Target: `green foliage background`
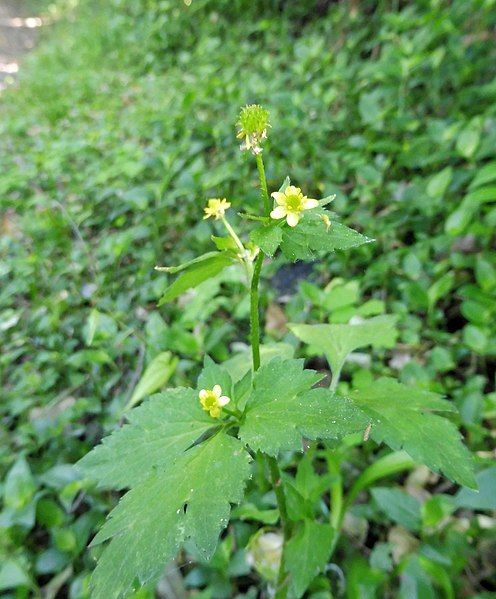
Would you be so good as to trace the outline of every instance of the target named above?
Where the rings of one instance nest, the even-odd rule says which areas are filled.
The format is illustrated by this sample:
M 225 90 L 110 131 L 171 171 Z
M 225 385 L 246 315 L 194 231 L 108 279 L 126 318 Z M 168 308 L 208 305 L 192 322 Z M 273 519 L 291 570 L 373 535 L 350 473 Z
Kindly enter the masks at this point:
M 321 2 L 193 0 L 190 6 L 171 0 L 88 0 L 42 7 L 51 21 L 38 48 L 24 61 L 19 87 L 3 92 L 0 102 L 0 334 L 1 343 L 0 464 L 2 507 L 0 518 L 0 591 L 17 598 L 44 590 L 88 598 L 88 575 L 95 562 L 86 545 L 118 497 L 94 490 L 71 466 L 117 424 L 143 369 L 164 350 L 176 356 L 171 382 L 185 385 L 196 377 L 205 352 L 219 361 L 229 358 L 248 331 L 248 305 L 239 301 L 243 281 L 234 273 L 202 286 L 200 295 L 181 305 L 155 306 L 167 284 L 167 276 L 153 272 L 154 265 L 182 262 L 205 250 L 215 229 L 201 218 L 205 198 L 219 195 L 254 206 L 259 200 L 251 162 L 237 150 L 233 129 L 239 105 L 258 102 L 270 109 L 273 124 L 267 150 L 267 175 L 273 191 L 287 173 L 311 198 L 337 193 L 333 208 L 344 221 L 377 241 L 353 252 L 334 255 L 308 275 L 320 285 L 343 276 L 342 299 L 329 299 L 306 281 L 296 291 L 278 290 L 277 262 L 267 282 L 264 303 L 273 308 L 289 293 L 285 313 L 291 321 L 338 322 L 354 314 L 360 301 L 376 300 L 399 320 L 400 336 L 396 350 L 378 351 L 374 375 L 400 371 L 400 380 L 445 394 L 457 404 L 464 433 L 482 468 L 487 467 L 494 446 L 496 327 L 496 260 L 494 249 L 496 218 L 496 3 L 492 0 L 421 0 L 417 2 Z M 496 484 L 492 475 L 484 501 L 464 500 L 455 515 L 442 496 L 457 491 L 442 480 L 423 481 L 424 494 L 404 520 L 393 510 L 403 508 L 399 488 L 378 488 L 359 505 L 349 539 L 338 554 L 350 597 L 396 596 L 411 597 L 491 596 L 496 584 L 491 566 L 495 550 L 494 519 L 487 520 Z M 202 587 L 204 597 L 230 597 L 256 587 L 228 536 L 210 566 L 194 555 L 184 574 L 190 588 Z M 394 569 L 386 546 L 398 522 L 408 531 L 409 558 Z M 371 448 L 350 458 L 350 478 L 375 457 Z M 344 381 L 371 376 L 366 364 L 346 365 Z M 239 546 L 258 528 L 240 519 L 235 526 Z M 297 343 L 287 331 L 268 327 L 265 338 Z M 364 519 L 371 521 L 367 535 L 360 533 Z

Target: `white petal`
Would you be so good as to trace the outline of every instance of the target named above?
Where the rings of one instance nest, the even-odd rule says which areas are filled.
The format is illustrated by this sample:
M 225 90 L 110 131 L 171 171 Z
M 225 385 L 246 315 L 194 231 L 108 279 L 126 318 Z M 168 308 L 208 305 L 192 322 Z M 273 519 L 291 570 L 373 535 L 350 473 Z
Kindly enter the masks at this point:
M 311 209 L 315 208 L 320 205 L 319 204 L 318 200 L 314 199 L 306 198 L 303 202 L 303 208 L 306 209 Z
M 286 196 L 297 195 L 301 192 L 301 189 L 297 187 L 290 185 L 286 188 L 285 193 Z
M 208 391 L 204 389 L 201 389 L 199 393 L 199 398 L 204 400 L 205 399 L 208 397 Z
M 278 204 L 284 204 L 285 200 L 286 197 L 284 193 L 278 192 L 273 192 L 272 194 L 271 192 L 271 197 L 273 197 Z
M 222 396 L 218 398 L 218 403 L 220 406 L 224 406 L 228 404 L 230 402 L 230 398 L 227 396 Z
M 216 384 L 213 388 L 212 391 L 214 395 L 218 398 L 221 396 L 222 390 L 220 385 Z
M 287 213 L 285 207 L 281 206 L 277 206 L 274 210 L 272 210 L 270 214 L 271 218 L 276 219 L 284 218 L 285 217 Z
M 293 213 L 288 213 L 287 216 L 286 221 L 287 219 L 287 224 L 291 227 L 295 227 L 298 223 L 300 219 L 300 214 L 292 212 Z

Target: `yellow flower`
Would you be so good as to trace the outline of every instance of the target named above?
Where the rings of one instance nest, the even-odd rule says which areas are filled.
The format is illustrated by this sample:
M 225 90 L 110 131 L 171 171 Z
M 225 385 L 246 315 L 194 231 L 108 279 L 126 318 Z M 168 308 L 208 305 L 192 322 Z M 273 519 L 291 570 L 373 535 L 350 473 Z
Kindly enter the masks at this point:
M 217 384 L 211 390 L 203 389 L 199 392 L 199 398 L 203 409 L 209 413 L 211 417 L 217 418 L 219 417 L 223 406 L 227 405 L 230 401 L 229 396 L 223 396 L 221 386 Z
M 301 217 L 301 213 L 305 210 L 316 208 L 319 204 L 318 200 L 308 198 L 304 196 L 300 188 L 291 185 L 283 192 L 273 192 L 271 195 L 275 200 L 278 205 L 270 214 L 271 218 L 276 219 L 286 218 L 287 224 L 291 227 L 295 227 L 298 223 Z
M 214 216 L 216 220 L 224 216 L 225 212 L 232 204 L 225 199 L 209 199 L 207 206 L 204 208 L 205 216 L 202 218 L 207 219 Z

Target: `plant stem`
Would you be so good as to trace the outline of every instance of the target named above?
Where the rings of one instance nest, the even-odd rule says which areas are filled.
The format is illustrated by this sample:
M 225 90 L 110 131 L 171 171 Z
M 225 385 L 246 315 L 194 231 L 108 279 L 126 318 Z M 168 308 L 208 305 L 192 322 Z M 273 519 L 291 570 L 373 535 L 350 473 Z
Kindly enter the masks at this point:
M 277 461 L 274 457 L 267 456 L 267 465 L 268 463 L 272 483 L 276 496 L 279 508 L 281 521 L 283 528 L 283 532 L 285 540 L 290 537 L 290 525 L 288 517 L 286 500 L 282 485 L 282 479 L 280 470 Z
M 266 456 L 266 460 L 269 467 L 272 485 L 276 496 L 281 522 L 283 529 L 283 546 L 277 581 L 275 599 L 286 599 L 287 595 L 286 574 L 284 563 L 284 548 L 291 535 L 291 528 L 287 510 L 286 499 L 282 483 L 281 473 L 276 459 L 270 456 Z
M 287 587 L 285 583 L 286 574 L 283 561 L 284 557 L 284 547 L 291 533 L 285 494 L 283 489 L 281 473 L 276 458 L 266 455 L 266 461 L 269 469 L 271 481 L 276 496 L 283 532 L 284 543 L 279 569 L 275 599 L 285 599 L 287 595 Z M 250 288 L 250 338 L 252 350 L 253 372 L 257 371 L 260 366 L 260 330 L 259 307 L 259 285 L 264 256 L 261 250 L 256 258 Z M 262 155 L 257 153 L 256 158 L 265 215 L 268 216 L 270 211 L 270 204 Z
M 330 523 L 335 530 L 338 530 L 342 519 L 343 501 L 343 494 L 342 477 L 339 465 L 334 457 L 334 452 L 327 452 L 327 460 L 328 470 L 336 479 L 331 483 L 330 488 L 331 509 L 330 512 Z
M 251 281 L 250 300 L 250 328 L 251 344 L 252 350 L 253 370 L 256 371 L 260 366 L 260 334 L 259 311 L 259 291 L 258 289 L 263 261 L 263 254 L 261 250 L 256 259 L 253 273 Z
M 270 202 L 267 185 L 264 165 L 262 155 L 261 153 L 256 155 L 256 159 L 259 176 L 260 185 L 264 206 L 264 210 L 265 216 L 268 216 L 270 212 Z
M 235 243 L 238 248 L 243 254 L 244 255 L 246 251 L 245 248 L 239 238 L 230 224 L 225 217 L 222 214 L 221 219 L 229 234 Z

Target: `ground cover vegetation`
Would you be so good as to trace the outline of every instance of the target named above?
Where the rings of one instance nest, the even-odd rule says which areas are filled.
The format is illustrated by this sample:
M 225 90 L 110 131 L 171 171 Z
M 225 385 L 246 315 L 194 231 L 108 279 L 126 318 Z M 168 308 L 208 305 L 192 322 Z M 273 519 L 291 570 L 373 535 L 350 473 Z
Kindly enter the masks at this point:
M 442 464 L 429 464 L 438 474 L 389 452 L 366 427 L 343 447 L 311 444 L 304 453 L 289 447 L 279 457 L 291 510 L 297 510 L 303 494 L 305 514 L 293 513 L 294 520 L 322 526 L 333 505 L 348 501 L 330 562 L 309 564 L 316 577 L 293 583 L 289 593 L 314 597 L 490 597 L 494 591 L 496 469 L 494 465 L 496 262 L 493 243 L 496 220 L 496 90 L 495 5 L 493 1 L 349 2 L 173 2 L 113 0 L 107 3 L 86 1 L 43 6 L 50 22 L 36 51 L 25 60 L 19 86 L 2 93 L 0 130 L 0 308 L 2 400 L 0 404 L 0 590 L 6 596 L 91 597 L 90 577 L 102 549 L 87 547 L 122 493 L 100 490 L 73 465 L 125 421 L 127 410 L 168 387 L 195 387 L 206 355 L 242 376 L 249 348 L 250 306 L 243 268 L 227 268 L 174 301 L 156 305 L 180 274 L 156 272 L 154 266 L 184 263 L 211 249 L 213 234 L 222 247 L 223 223 L 202 217 L 207 198 L 229 198 L 237 225 L 248 233 L 255 225 L 235 213 L 260 213 L 259 179 L 249 152 L 236 150 L 235 127 L 239 106 L 256 102 L 269 109 L 272 123 L 264 148 L 268 190 L 276 192 L 287 174 L 309 199 L 336 196 L 329 208 L 342 222 L 376 241 L 327 255 L 320 246 L 293 264 L 288 252 L 279 252 L 264 266 L 260 288 L 262 357 L 305 358 L 305 366 L 326 375 L 340 368 L 339 394 L 347 396 L 386 375 L 419 392 L 444 395 L 458 411 L 448 414 L 471 451 L 479 494 L 456 485 Z M 158 592 L 167 597 L 255 597 L 277 586 L 282 535 L 276 498 L 266 465 L 256 458 L 252 478 L 211 560 L 188 541 L 175 561 L 165 566 Z M 382 333 L 369 332 L 369 342 L 348 347 L 352 352 L 342 365 L 331 348 L 308 338 L 307 325 L 327 325 L 337 339 L 346 326 L 383 318 Z M 330 536 L 299 524 L 297 542 Z M 153 597 L 152 586 L 135 591 L 136 597 Z

